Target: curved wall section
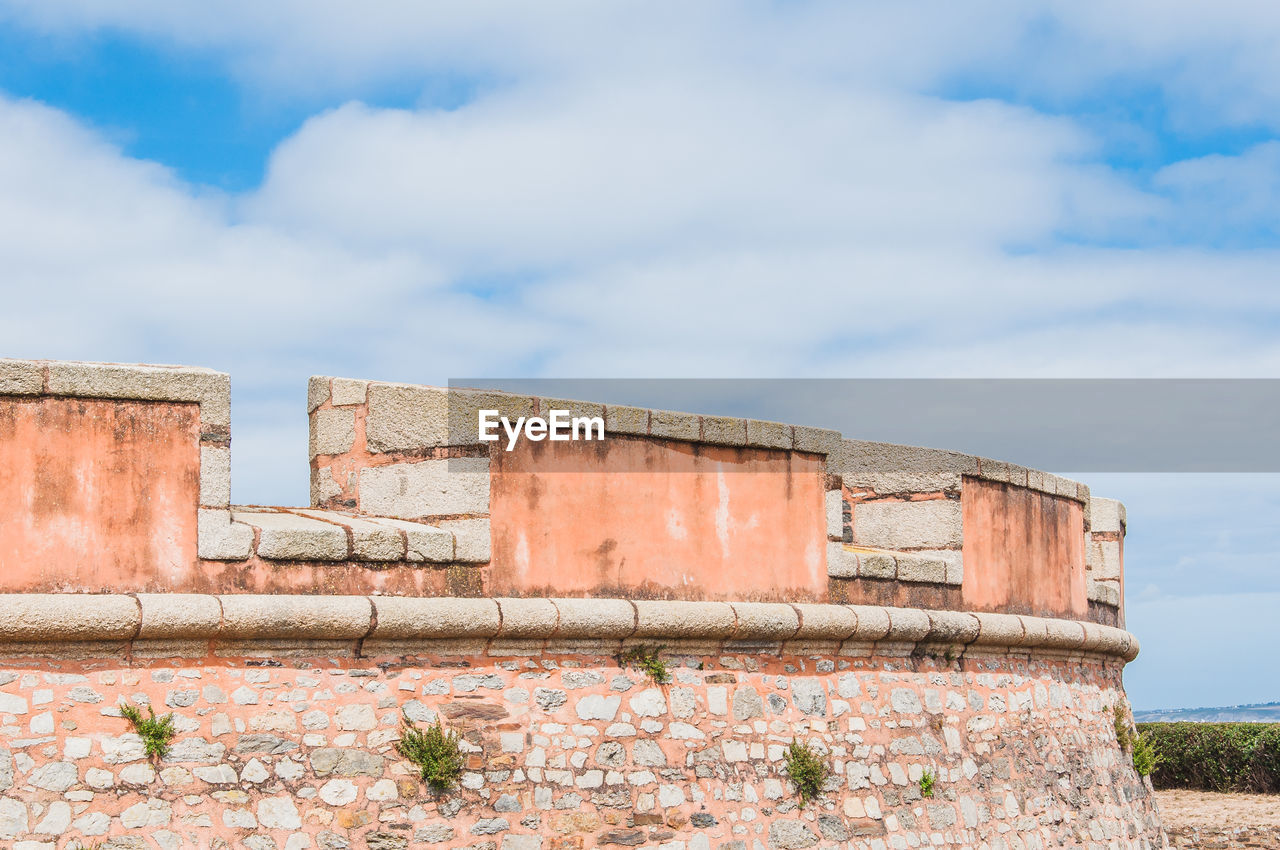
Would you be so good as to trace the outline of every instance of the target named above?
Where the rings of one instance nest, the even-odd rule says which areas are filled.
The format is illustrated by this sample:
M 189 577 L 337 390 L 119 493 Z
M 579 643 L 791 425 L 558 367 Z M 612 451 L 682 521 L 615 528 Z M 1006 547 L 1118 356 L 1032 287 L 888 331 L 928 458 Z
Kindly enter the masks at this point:
M 1116 742 L 1112 709 L 1121 701 L 1120 668 L 1137 646 L 1120 630 L 1033 618 L 861 607 L 522 599 L 488 600 L 146 595 L 0 598 L 1 682 L 0 832 L 11 841 L 104 840 L 107 847 L 275 847 L 279 848 L 552 847 L 956 847 L 1163 846 L 1152 795 Z M 403 720 L 443 723 L 462 735 L 466 766 L 458 789 L 431 793 L 395 748 Z M 173 712 L 178 733 L 164 759 L 150 762 L 116 707 L 123 700 Z M 807 743 L 832 770 L 817 800 L 802 808 L 786 770 L 785 750 L 794 740 Z M 668 644 L 671 681 L 660 685 L 618 660 L 624 646 Z M 921 786 L 926 773 L 936 779 L 928 795 Z
M 962 602 L 965 610 L 1031 613 L 1033 599 L 1038 613 L 1087 620 L 1089 613 L 1086 591 L 1084 506 L 1077 501 L 1000 482 L 966 478 L 961 500 L 964 533 L 963 560 L 968 568 L 962 586 Z
M 851 603 L 1018 612 L 1122 624 L 1124 509 L 1076 482 L 997 461 L 937 450 L 845 439 L 835 431 L 761 421 L 486 392 L 317 377 L 308 386 L 312 505 L 301 507 L 231 506 L 229 378 L 208 370 L 176 367 L 0 360 L 0 458 L 9 473 L 0 487 L 0 591 L 374 593 L 435 596 L 560 595 Z M 602 421 L 607 435 L 597 442 L 483 442 L 477 424 L 482 409 L 515 418 L 561 410 Z M 83 483 L 50 501 L 50 483 Z
M 0 360 L 0 758 L 0 840 L 22 850 L 74 847 L 287 850 L 578 850 L 592 847 L 726 850 L 963 848 L 1166 847 L 1149 788 L 1116 738 L 1117 724 L 1131 724 L 1120 677 L 1139 647 L 1122 626 L 1124 507 L 1075 482 L 1001 462 L 935 450 L 846 439 L 832 431 L 778 423 L 481 392 L 330 378 L 309 382 L 311 505 L 300 507 L 231 505 L 229 379 L 191 368 Z M 603 419 L 611 442 L 529 444 L 512 452 L 478 439 L 476 417 L 487 408 L 513 417 L 562 409 Z M 458 734 L 465 767 L 458 787 L 434 794 L 396 749 L 404 724 L 439 722 Z M 150 759 L 119 709 L 126 702 L 173 714 L 174 741 L 163 758 Z M 786 765 L 792 744 L 807 745 L 831 771 L 817 799 L 802 807 Z M 671 678 L 657 682 L 624 661 L 637 649 L 662 658 Z

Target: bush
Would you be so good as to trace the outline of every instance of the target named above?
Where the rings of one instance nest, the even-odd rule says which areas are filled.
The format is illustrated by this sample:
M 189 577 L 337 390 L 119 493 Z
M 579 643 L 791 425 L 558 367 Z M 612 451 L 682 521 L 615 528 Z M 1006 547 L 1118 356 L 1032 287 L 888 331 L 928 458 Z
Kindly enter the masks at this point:
M 119 707 L 122 716 L 127 719 L 142 739 L 146 753 L 152 759 L 159 760 L 168 752 L 170 742 L 176 733 L 172 712 L 158 718 L 152 706 L 147 706 L 149 716 L 145 717 L 137 707 L 125 702 L 120 702 Z
M 459 744 L 459 737 L 456 732 L 444 730 L 439 721 L 423 730 L 418 728 L 410 719 L 404 718 L 401 737 L 395 746 L 398 753 L 418 767 L 422 778 L 434 792 L 444 792 L 456 784 L 461 775 L 464 763 Z
M 1132 759 L 1134 767 L 1138 774 L 1145 777 L 1150 775 L 1161 762 L 1161 758 L 1152 745 L 1150 735 L 1143 733 L 1132 738 Z
M 937 774 L 930 769 L 924 771 L 919 782 L 919 789 L 923 798 L 932 798 L 937 778 Z
M 1113 706 L 1114 728 L 1118 744 L 1123 752 L 1129 752 L 1132 745 L 1132 735 L 1130 729 L 1127 705 L 1122 701 Z
M 793 741 L 785 755 L 788 774 L 792 782 L 796 786 L 801 798 L 800 805 L 801 809 L 810 801 L 818 796 L 829 773 L 829 767 L 814 750 L 804 743 Z
M 1139 723 L 1142 739 L 1149 743 L 1155 761 L 1151 775 L 1154 786 L 1159 789 L 1182 788 L 1227 792 L 1280 793 L 1280 724 L 1230 723 Z M 1135 746 L 1135 767 L 1138 754 Z
M 660 656 L 662 646 L 646 646 L 642 645 L 631 648 L 621 654 L 621 667 L 639 667 L 655 684 L 664 684 L 670 682 L 671 676 L 667 665 Z

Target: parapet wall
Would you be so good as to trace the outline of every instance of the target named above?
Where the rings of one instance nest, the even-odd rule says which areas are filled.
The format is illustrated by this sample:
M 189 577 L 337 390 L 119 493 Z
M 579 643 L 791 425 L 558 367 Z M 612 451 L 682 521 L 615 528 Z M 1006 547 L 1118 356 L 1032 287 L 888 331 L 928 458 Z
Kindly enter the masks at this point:
M 1115 736 L 1116 713 L 1127 719 L 1120 674 L 1138 645 L 1122 626 L 1124 507 L 1056 476 L 955 453 L 851 440 L 831 431 L 773 423 L 509 395 L 330 378 L 313 378 L 308 388 L 312 505 L 305 507 L 232 506 L 228 376 L 200 369 L 0 360 L 0 838 L 23 850 L 85 846 L 148 848 L 569 850 L 646 846 L 672 850 L 790 850 L 808 847 L 1165 847 L 1150 789 Z M 517 444 L 512 450 L 479 441 L 474 421 L 480 408 L 529 414 L 556 408 L 605 419 L 605 441 Z M 433 794 L 396 750 L 402 720 L 442 723 L 462 735 L 466 765 L 460 787 Z M 118 712 L 121 701 L 173 712 L 177 738 L 165 758 L 150 761 Z M 783 756 L 791 742 L 807 743 L 832 771 L 818 799 L 801 808 Z M 653 682 L 625 660 L 633 648 L 660 649 L 672 681 Z
M 485 591 L 510 595 L 635 595 L 652 598 L 834 601 L 1025 613 L 1121 623 L 1123 505 L 1091 496 L 1086 485 L 1011 464 L 950 452 L 845 439 L 835 431 L 776 423 L 523 396 L 330 378 L 313 378 L 309 386 L 313 506 L 442 523 L 489 520 L 491 547 Z M 518 442 L 512 451 L 478 440 L 477 411 L 492 408 L 513 419 L 559 409 L 604 419 L 606 442 Z
M 1124 506 L 1092 496 L 1085 485 L 1033 470 L 957 453 L 845 439 L 837 432 L 776 423 L 510 395 L 330 378 L 313 378 L 308 389 L 312 505 L 305 509 L 230 506 L 230 405 L 228 376 L 199 368 L 0 360 L 0 465 L 12 477 L 0 493 L 0 558 L 19 567 L 0 574 L 0 590 L 327 592 L 467 596 L 563 595 L 862 603 L 1021 613 L 1122 624 Z M 519 442 L 512 452 L 478 439 L 475 419 L 484 407 L 515 417 L 560 408 L 605 420 L 608 438 L 598 442 Z M 93 569 L 61 567 L 93 552 Z

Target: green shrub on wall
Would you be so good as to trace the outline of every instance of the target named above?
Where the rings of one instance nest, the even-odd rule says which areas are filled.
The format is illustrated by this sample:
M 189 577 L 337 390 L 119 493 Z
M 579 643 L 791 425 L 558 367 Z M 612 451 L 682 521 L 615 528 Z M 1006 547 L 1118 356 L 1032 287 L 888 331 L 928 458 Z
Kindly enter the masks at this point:
M 640 669 L 656 684 L 665 684 L 669 682 L 671 677 L 667 664 L 660 656 L 663 646 L 642 646 L 631 647 L 620 655 L 620 662 L 622 667 L 636 667 Z
M 158 717 L 151 705 L 146 706 L 150 716 L 144 716 L 138 707 L 122 701 L 118 706 L 122 716 L 128 720 L 142 740 L 148 757 L 158 761 L 166 755 L 176 731 L 174 725 L 174 715 L 170 713 Z
M 785 757 L 789 777 L 795 786 L 800 797 L 801 809 L 820 794 L 823 785 L 830 773 L 830 769 L 819 753 L 804 742 L 793 741 L 786 752 Z
M 437 718 L 436 724 L 420 730 L 407 716 L 403 721 L 401 736 L 395 746 L 398 753 L 418 767 L 421 777 L 433 791 L 438 793 L 446 791 L 456 785 L 462 773 L 464 761 L 459 744 L 460 738 L 456 732 L 444 730 Z
M 1280 793 L 1280 724 L 1179 722 L 1175 723 L 1144 723 L 1138 725 L 1144 739 L 1148 741 L 1156 761 L 1151 777 L 1155 788 L 1185 788 L 1224 792 Z
M 932 798 L 934 794 L 934 790 L 936 783 L 937 775 L 931 768 L 924 771 L 919 781 L 919 789 L 923 798 Z

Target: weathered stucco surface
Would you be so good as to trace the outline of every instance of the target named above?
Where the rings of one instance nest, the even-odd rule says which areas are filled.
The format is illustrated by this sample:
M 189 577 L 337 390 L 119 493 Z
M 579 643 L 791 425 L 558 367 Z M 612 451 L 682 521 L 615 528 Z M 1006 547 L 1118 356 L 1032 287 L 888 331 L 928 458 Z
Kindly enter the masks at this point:
M 193 403 L 158 403 L 71 398 L 17 398 L 0 396 L 0 577 L 0 589 L 32 591 L 100 591 L 168 588 L 191 580 L 196 566 L 196 514 L 199 503 L 199 410 Z
M 826 534 L 823 507 L 825 472 L 822 456 L 775 450 L 703 445 L 664 440 L 617 438 L 598 443 L 519 443 L 512 452 L 494 452 L 491 501 L 493 549 L 491 592 L 496 595 L 586 595 L 652 598 L 820 601 L 826 596 Z
M 964 531 L 963 555 L 966 568 L 962 590 L 963 606 L 966 610 L 1003 611 L 1080 619 L 1088 619 L 1084 547 L 1084 513 L 1079 502 L 1007 484 L 974 479 L 966 481 L 961 500 Z

